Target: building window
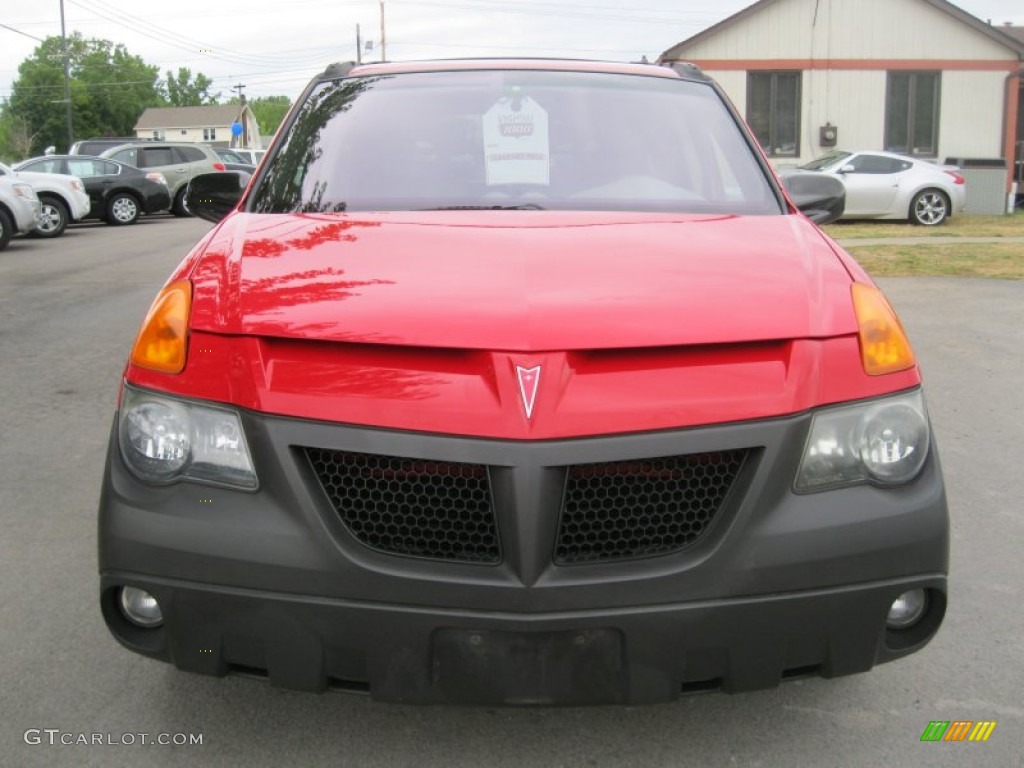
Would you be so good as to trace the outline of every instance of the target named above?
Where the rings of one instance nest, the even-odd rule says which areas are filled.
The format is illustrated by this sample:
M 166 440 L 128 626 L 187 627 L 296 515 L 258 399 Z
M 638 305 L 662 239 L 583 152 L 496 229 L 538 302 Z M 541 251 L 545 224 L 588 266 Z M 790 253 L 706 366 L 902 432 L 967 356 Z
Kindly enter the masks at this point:
M 158 141 L 164 141 L 164 131 L 160 130 L 154 130 L 152 133 L 152 139 Z
M 938 149 L 939 101 L 941 74 L 937 72 L 890 72 L 888 76 L 886 105 L 885 150 L 915 156 L 936 157 Z
M 216 141 L 216 128 L 203 128 L 203 141 Z
M 799 155 L 800 143 L 799 133 L 802 72 L 781 71 L 777 72 L 749 72 L 747 80 L 747 122 L 769 157 L 795 157 Z

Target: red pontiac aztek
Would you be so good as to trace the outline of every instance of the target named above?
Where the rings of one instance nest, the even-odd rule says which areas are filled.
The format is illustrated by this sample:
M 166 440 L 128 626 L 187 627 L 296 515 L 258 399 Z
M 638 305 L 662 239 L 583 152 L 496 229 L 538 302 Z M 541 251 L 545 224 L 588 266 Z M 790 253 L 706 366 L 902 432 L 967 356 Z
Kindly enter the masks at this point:
M 696 690 L 747 691 L 801 676 L 853 674 L 919 650 L 935 635 L 945 612 L 949 525 L 942 477 L 913 353 L 897 317 L 866 273 L 813 223 L 842 213 L 842 185 L 805 179 L 780 185 L 743 122 L 716 85 L 695 67 L 540 60 L 483 60 L 330 66 L 301 95 L 251 184 L 225 173 L 194 179 L 188 198 L 192 211 L 219 222 L 186 257 L 156 298 L 130 355 L 113 427 L 99 513 L 100 605 L 111 632 L 127 648 L 197 673 L 254 675 L 293 689 L 361 691 L 386 701 L 494 704 L 634 704 L 667 701 Z

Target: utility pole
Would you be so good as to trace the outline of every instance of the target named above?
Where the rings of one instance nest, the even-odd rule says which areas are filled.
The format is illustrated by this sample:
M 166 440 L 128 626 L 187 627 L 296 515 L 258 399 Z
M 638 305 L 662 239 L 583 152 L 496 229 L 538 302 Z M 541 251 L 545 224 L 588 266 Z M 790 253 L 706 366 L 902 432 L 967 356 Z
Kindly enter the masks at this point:
M 246 85 L 244 84 L 237 84 L 231 87 L 232 90 L 236 90 L 238 94 L 240 101 L 242 101 L 242 96 L 243 96 L 242 92 Z
M 65 27 L 64 0 L 60 0 L 60 11 L 64 78 L 64 97 L 66 113 L 67 145 L 67 149 L 69 152 L 73 141 L 72 108 L 70 93 L 70 83 L 69 60 Z
M 380 31 L 381 33 L 380 38 L 381 60 L 382 62 L 387 60 L 386 55 L 386 44 L 385 21 L 385 15 L 384 0 L 379 0 L 380 4 Z
M 357 64 L 362 64 L 362 46 L 360 25 L 357 22 L 356 27 L 356 58 Z

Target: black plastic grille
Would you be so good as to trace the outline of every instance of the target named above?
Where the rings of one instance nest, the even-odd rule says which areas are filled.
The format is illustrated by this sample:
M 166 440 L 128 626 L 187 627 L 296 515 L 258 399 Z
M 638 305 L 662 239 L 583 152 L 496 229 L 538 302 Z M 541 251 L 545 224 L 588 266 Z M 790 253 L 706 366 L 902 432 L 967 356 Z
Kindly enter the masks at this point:
M 630 461 L 577 465 L 569 468 L 555 551 L 555 562 L 561 564 L 624 560 L 676 552 L 693 544 L 710 528 L 747 456 L 747 450 L 729 451 Z
M 388 553 L 441 560 L 480 563 L 499 563 L 501 555 L 487 468 L 483 465 L 385 456 L 311 448 L 305 448 L 306 453 L 319 480 L 344 525 L 359 542 L 370 548 Z

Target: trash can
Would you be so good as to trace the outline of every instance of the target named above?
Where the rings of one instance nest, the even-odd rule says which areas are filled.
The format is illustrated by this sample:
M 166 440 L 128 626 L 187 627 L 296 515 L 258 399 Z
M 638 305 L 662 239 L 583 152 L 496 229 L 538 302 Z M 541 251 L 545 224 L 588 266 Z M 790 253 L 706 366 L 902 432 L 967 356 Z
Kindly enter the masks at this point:
M 964 177 L 967 187 L 965 214 L 984 215 L 1000 215 L 1006 213 L 1007 205 L 1007 162 L 1001 158 L 954 158 L 945 159 L 945 164 L 959 166 L 961 175 Z

